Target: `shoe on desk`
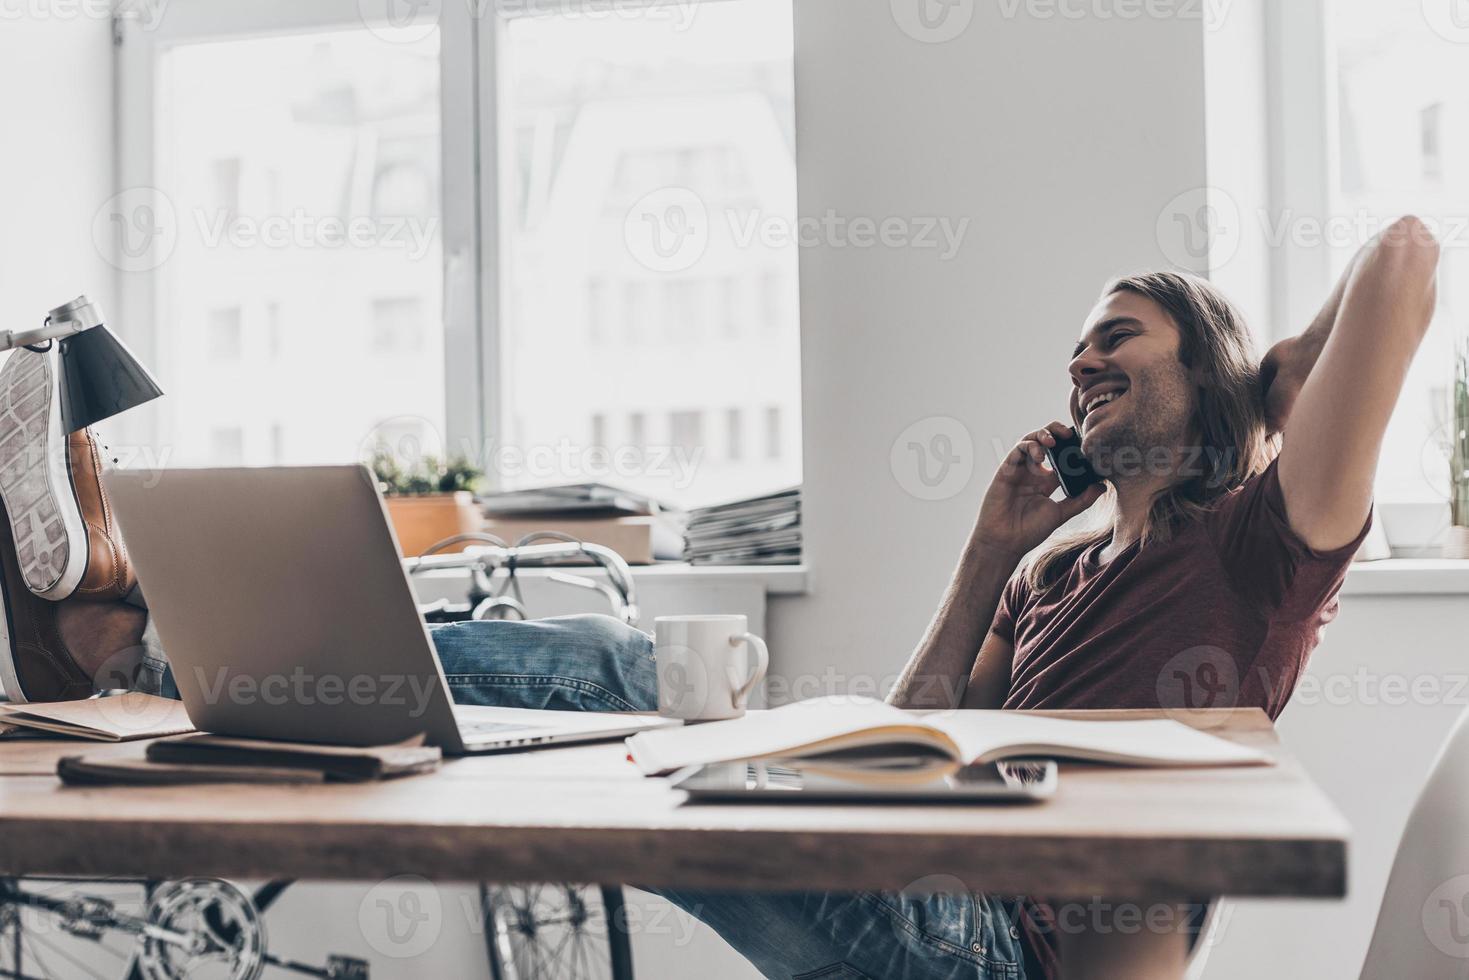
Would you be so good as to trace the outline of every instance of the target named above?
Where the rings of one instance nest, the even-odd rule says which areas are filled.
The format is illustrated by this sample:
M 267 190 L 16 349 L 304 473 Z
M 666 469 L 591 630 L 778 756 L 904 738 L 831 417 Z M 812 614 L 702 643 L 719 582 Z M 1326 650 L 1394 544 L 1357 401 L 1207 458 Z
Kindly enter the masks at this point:
M 121 599 L 136 582 L 101 481 L 102 454 L 90 429 L 65 434 L 61 414 L 58 353 L 54 347 L 45 351 L 17 348 L 0 370 L 0 499 L 9 518 L 9 534 L 24 585 L 41 598 L 58 601 L 74 596 L 99 600 Z
M 3 614 L 0 618 L 0 680 L 6 696 L 13 702 L 41 702 L 87 698 L 93 693 L 93 682 L 74 660 L 58 629 L 59 604 L 42 599 L 32 593 L 23 580 L 12 535 L 12 524 L 5 513 L 0 512 L 0 590 L 3 594 Z

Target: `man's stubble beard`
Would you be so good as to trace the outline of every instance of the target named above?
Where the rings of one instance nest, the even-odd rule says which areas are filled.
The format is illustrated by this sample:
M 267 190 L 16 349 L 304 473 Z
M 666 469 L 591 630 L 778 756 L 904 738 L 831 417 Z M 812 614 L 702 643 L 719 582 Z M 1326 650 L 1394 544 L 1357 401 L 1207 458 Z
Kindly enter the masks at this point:
M 1118 404 L 1127 406 L 1118 418 L 1108 420 L 1100 440 L 1086 445 L 1086 455 L 1102 474 L 1114 482 L 1140 475 L 1150 478 L 1164 474 L 1153 472 L 1159 446 L 1168 448 L 1174 466 L 1187 456 L 1191 435 L 1193 406 L 1188 375 L 1182 363 L 1175 360 L 1170 363 L 1154 365 L 1133 376 L 1128 392 Z

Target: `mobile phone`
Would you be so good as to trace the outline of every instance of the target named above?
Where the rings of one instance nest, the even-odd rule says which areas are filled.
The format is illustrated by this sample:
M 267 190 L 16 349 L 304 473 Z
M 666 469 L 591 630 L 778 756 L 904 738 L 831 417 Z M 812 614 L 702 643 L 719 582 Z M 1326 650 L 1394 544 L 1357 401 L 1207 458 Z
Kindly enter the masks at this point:
M 1073 430 L 1069 437 L 1056 437 L 1054 446 L 1046 448 L 1046 454 L 1053 469 L 1057 474 L 1065 496 L 1073 498 L 1079 496 L 1094 484 L 1101 482 L 1102 478 L 1094 469 L 1082 451 L 1080 436 Z

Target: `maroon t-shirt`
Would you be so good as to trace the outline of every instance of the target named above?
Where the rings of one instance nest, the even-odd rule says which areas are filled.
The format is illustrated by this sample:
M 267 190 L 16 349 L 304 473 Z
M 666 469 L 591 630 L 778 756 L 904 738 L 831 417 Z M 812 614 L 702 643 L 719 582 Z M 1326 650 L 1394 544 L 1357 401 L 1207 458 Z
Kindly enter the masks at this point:
M 1338 612 L 1337 595 L 1354 554 L 1371 526 L 1371 515 L 1355 541 L 1328 552 L 1312 551 L 1289 526 L 1275 463 L 1220 500 L 1202 520 L 1178 530 L 1169 542 L 1129 548 L 1104 565 L 1096 560 L 1102 544 L 1084 550 L 1045 593 L 1033 594 L 1019 574 L 1007 584 L 991 629 L 1015 647 L 1010 689 L 1004 709 L 1061 709 L 1261 707 L 1274 719 L 1287 703 L 1323 630 Z M 1055 976 L 1056 963 L 1050 910 L 1043 904 L 1023 903 L 1025 938 L 1032 965 L 1044 976 Z
M 1258 706 L 1275 719 L 1288 701 L 1323 630 L 1338 612 L 1337 594 L 1353 557 L 1372 524 L 1370 516 L 1355 541 L 1329 552 L 1312 551 L 1288 524 L 1275 461 L 1263 472 L 1219 500 L 1202 520 L 1178 530 L 1167 543 L 1132 546 L 1105 564 L 1098 564 L 1100 544 L 1084 550 L 1046 593 L 1034 595 L 1019 574 L 1006 585 L 991 630 L 1015 647 L 1010 689 L 1004 709 L 1191 708 Z

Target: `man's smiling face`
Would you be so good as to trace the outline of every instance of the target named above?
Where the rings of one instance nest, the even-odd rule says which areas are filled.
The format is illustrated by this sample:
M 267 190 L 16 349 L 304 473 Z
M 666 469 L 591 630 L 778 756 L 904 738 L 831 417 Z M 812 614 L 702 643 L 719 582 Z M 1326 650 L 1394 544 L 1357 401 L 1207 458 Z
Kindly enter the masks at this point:
M 1082 437 L 1083 450 L 1095 463 L 1098 453 L 1132 446 L 1144 452 L 1158 446 L 1178 447 L 1187 441 L 1196 402 L 1186 369 L 1180 360 L 1181 331 L 1164 309 L 1151 299 L 1129 291 L 1119 291 L 1104 297 L 1090 313 L 1068 369 L 1073 383 L 1070 404 L 1072 422 Z

